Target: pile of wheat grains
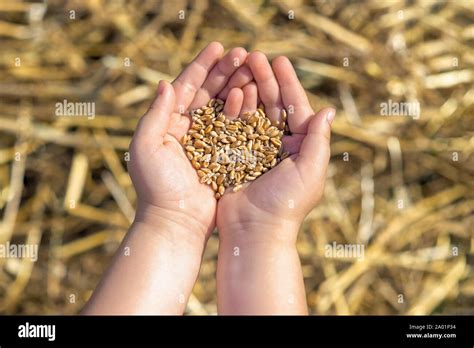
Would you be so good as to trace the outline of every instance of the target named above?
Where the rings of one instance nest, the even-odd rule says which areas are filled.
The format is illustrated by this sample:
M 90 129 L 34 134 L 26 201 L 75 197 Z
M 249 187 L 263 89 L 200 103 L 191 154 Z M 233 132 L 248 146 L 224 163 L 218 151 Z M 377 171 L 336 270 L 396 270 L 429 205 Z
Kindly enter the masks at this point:
M 218 99 L 212 99 L 204 106 L 191 112 L 192 124 L 187 133 L 183 137 L 182 142 L 187 156 L 198 173 L 201 182 L 210 185 L 214 190 L 217 199 L 221 198 L 227 188 L 233 188 L 234 192 L 238 191 L 244 183 L 252 181 L 274 167 L 282 160 L 287 157 L 288 153 L 282 151 L 282 136 L 287 129 L 286 122 L 286 111 L 282 109 L 281 122 L 273 123 L 266 116 L 263 106 L 259 107 L 254 113 L 245 113 L 239 118 L 233 120 L 227 119 L 223 112 L 224 102 Z

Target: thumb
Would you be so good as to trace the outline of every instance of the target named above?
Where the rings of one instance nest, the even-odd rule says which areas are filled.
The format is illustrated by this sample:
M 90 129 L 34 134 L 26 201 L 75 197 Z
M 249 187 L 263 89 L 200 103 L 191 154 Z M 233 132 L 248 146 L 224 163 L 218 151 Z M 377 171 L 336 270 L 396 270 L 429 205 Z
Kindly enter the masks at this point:
M 296 164 L 299 168 L 303 176 L 313 180 L 324 180 L 330 157 L 330 146 L 331 124 L 335 116 L 336 109 L 331 108 L 324 108 L 310 119 L 305 137 L 301 145 L 298 156 L 296 159 Z
M 137 136 L 147 138 L 152 138 L 156 141 L 162 142 L 169 128 L 169 121 L 175 105 L 175 93 L 173 88 L 168 82 L 161 80 L 158 86 L 157 95 L 146 113 L 141 119 L 137 128 Z

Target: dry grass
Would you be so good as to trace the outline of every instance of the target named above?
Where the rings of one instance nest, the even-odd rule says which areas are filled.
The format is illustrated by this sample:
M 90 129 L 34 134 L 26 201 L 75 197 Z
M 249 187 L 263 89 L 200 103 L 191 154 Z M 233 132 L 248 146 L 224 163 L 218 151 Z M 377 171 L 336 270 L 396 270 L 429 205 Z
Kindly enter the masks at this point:
M 316 109 L 328 104 L 336 105 L 339 111 L 333 126 L 332 157 L 324 201 L 311 212 L 302 228 L 298 242 L 311 312 L 321 314 L 474 313 L 473 251 L 474 247 L 474 158 L 474 88 L 473 9 L 470 1 L 328 1 L 137 1 L 50 1 L 46 9 L 39 3 L 0 1 L 0 217 L 0 243 L 41 243 L 38 263 L 0 258 L 0 313 L 77 313 L 90 294 L 133 217 L 135 196 L 125 165 L 126 150 L 139 116 L 146 110 L 159 79 L 171 80 L 192 57 L 211 40 L 220 40 L 226 47 L 243 46 L 249 50 L 259 49 L 270 56 L 289 55 Z M 187 309 L 190 314 L 216 313 L 215 277 L 218 240 L 215 234 L 209 241 L 199 279 Z M 324 246 L 333 243 L 366 243 L 364 260 L 324 258 Z M 64 100 L 76 102 L 95 102 L 95 117 L 55 117 L 55 104 Z M 381 116 L 381 103 L 394 102 L 420 102 L 421 118 Z

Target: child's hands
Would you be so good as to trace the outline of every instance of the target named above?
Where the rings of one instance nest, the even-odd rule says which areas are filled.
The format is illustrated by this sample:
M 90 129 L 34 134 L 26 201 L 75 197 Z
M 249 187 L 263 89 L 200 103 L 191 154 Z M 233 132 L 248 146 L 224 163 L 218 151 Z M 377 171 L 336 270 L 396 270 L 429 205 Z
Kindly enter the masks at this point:
M 251 183 L 246 185 L 236 193 L 226 193 L 218 204 L 217 222 L 222 240 L 227 238 L 249 241 L 277 240 L 294 243 L 298 229 L 304 218 L 322 196 L 326 171 L 330 155 L 329 141 L 330 135 L 330 124 L 335 114 L 335 110 L 327 108 L 315 114 L 289 60 L 285 57 L 276 58 L 273 62 L 273 70 L 264 54 L 256 52 L 249 55 L 248 62 L 256 82 L 259 96 L 265 107 L 267 115 L 274 120 L 279 119 L 282 107 L 288 111 L 288 123 L 292 135 L 283 137 L 283 148 L 291 155 L 274 168 Z M 256 101 L 256 96 L 246 94 L 246 98 Z
M 206 47 L 172 84 L 162 81 L 159 86 L 157 98 L 140 121 L 130 147 L 131 157 L 128 168 L 138 196 L 138 204 L 136 221 L 155 225 L 165 224 L 172 230 L 194 230 L 196 236 L 205 240 L 214 228 L 215 224 L 216 202 L 213 191 L 209 186 L 200 184 L 198 176 L 185 154 L 179 141 L 189 128 L 190 120 L 187 114 L 190 109 L 202 106 L 219 93 L 232 94 L 238 93 L 238 89 L 232 87 L 240 87 L 245 81 L 228 80 L 237 68 L 236 61 L 244 62 L 248 53 L 242 48 L 233 49 L 221 59 L 223 48 L 219 43 L 211 43 Z

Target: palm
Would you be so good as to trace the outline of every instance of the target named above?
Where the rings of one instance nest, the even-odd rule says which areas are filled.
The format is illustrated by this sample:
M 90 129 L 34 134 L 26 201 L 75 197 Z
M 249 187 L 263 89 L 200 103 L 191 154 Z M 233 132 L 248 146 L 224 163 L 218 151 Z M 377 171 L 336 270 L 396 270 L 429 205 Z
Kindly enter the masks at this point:
M 199 183 L 198 177 L 186 157 L 178 140 L 172 135 L 166 134 L 162 144 L 154 150 L 153 148 L 137 157 L 132 151 L 131 158 L 139 158 L 139 163 L 134 163 L 134 166 L 147 169 L 140 173 L 137 186 L 138 195 L 150 203 L 161 208 L 166 208 L 177 211 L 183 210 L 193 218 L 205 225 L 214 214 L 216 204 L 213 194 L 212 189 Z
M 298 167 L 295 161 L 297 154 L 295 153 L 281 162 L 274 168 L 246 186 L 236 193 L 226 195 L 220 200 L 218 218 L 225 217 L 226 223 L 231 224 L 236 223 L 243 215 L 250 221 L 259 221 L 267 216 L 284 216 L 288 219 L 299 219 L 299 210 L 295 206 L 295 201 L 305 189 Z
M 287 59 L 281 58 L 274 61 L 272 70 L 265 56 L 260 53 L 252 53 L 249 58 L 249 63 L 257 85 L 260 98 L 265 106 L 268 116 L 273 120 L 278 119 L 281 109 L 291 107 L 295 110 L 289 117 L 288 121 L 292 136 L 286 136 L 282 139 L 284 150 L 289 152 L 291 156 L 285 159 L 274 168 L 261 176 L 257 180 L 245 185 L 239 192 L 225 194 L 218 204 L 217 224 L 221 226 L 228 225 L 252 223 L 272 223 L 275 217 L 283 217 L 289 221 L 300 222 L 322 194 L 322 190 L 325 170 L 329 158 L 326 153 L 322 155 L 320 168 L 312 177 L 309 172 L 314 169 L 311 164 L 319 155 L 315 154 L 313 159 L 309 158 L 313 140 L 307 142 L 305 154 L 299 152 L 304 149 L 304 141 L 307 136 L 309 120 L 314 114 L 292 67 Z

